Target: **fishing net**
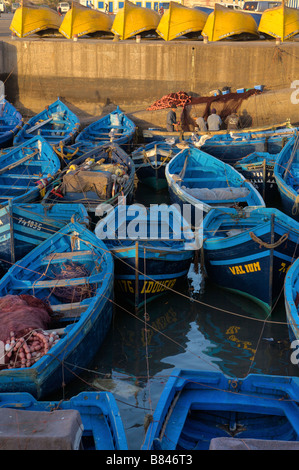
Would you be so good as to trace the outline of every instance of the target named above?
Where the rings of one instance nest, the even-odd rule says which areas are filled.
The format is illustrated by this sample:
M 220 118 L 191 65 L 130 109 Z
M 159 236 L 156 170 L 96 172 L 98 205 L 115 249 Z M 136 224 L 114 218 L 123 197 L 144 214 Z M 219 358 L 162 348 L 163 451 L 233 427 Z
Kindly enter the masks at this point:
M 95 284 L 91 285 L 90 286 L 88 282 L 78 286 L 71 286 L 55 287 L 53 290 L 53 294 L 60 300 L 64 303 L 79 302 L 86 298 L 91 297 L 95 291 L 96 287 Z M 67 279 L 82 278 L 90 276 L 90 271 L 82 264 L 69 261 L 54 269 L 52 271 L 53 276 L 57 279 Z
M 30 295 L 6 295 L 0 299 L 0 340 L 5 342 L 10 335 L 10 332 L 14 332 L 16 337 L 23 335 L 28 328 L 41 329 L 46 329 L 52 321 L 50 315 L 52 311 L 46 303 L 39 299 Z
M 51 322 L 51 316 L 52 310 L 45 302 L 33 296 L 32 295 L 6 295 L 0 299 L 0 343 L 1 347 L 0 362 L 0 368 L 17 368 L 29 367 L 35 363 L 39 358 L 48 352 L 51 347 L 59 341 L 59 337 L 56 332 L 48 333 L 43 330 L 48 328 Z
M 167 108 L 171 108 L 174 104 L 178 107 L 183 107 L 180 119 L 180 123 L 183 131 L 190 131 L 194 126 L 194 122 L 189 113 L 189 105 L 206 104 L 205 109 L 202 116 L 205 120 L 211 114 L 211 105 L 216 102 L 223 104 L 223 107 L 219 114 L 223 122 L 230 114 L 236 113 L 243 101 L 248 99 L 250 96 L 260 94 L 262 91 L 255 89 L 251 89 L 242 93 L 232 92 L 224 95 L 220 94 L 215 96 L 201 97 L 192 97 L 184 92 L 172 93 L 165 96 L 146 109 L 149 111 Z M 244 127 L 248 127 L 245 124 Z

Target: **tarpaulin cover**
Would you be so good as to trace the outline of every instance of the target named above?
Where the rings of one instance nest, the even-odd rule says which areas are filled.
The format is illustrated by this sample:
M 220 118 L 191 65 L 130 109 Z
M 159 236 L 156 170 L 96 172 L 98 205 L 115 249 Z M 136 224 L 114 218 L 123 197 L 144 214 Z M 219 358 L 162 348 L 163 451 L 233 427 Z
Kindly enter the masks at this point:
M 76 410 L 33 411 L 29 410 L 22 410 L 11 408 L 0 408 L 0 450 L 75 450 L 79 449 L 83 431 L 83 427 L 80 413 Z
M 110 194 L 112 182 L 111 178 L 111 174 L 107 172 L 79 171 L 74 170 L 69 172 L 63 176 L 63 182 L 61 187 L 61 191 L 63 195 L 73 192 L 74 193 L 86 193 L 90 191 L 93 192 L 100 198 L 106 199 Z
M 287 441 L 273 440 L 251 439 L 243 439 L 233 438 L 222 437 L 211 439 L 209 450 L 299 450 L 299 441 Z

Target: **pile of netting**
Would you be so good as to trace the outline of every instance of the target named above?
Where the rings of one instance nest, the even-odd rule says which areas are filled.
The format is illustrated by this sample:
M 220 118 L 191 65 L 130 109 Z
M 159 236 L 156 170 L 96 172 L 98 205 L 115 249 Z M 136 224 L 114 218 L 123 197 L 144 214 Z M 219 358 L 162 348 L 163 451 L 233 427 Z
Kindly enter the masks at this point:
M 225 94 L 217 94 L 216 96 L 194 97 L 189 96 L 188 94 L 184 92 L 172 93 L 163 97 L 148 108 L 146 109 L 149 111 L 161 109 L 170 108 L 175 105 L 177 107 L 182 107 L 182 113 L 179 118 L 181 127 L 183 131 L 189 131 L 193 129 L 189 126 L 194 126 L 194 122 L 189 113 L 189 106 L 201 104 L 206 104 L 205 109 L 202 114 L 202 116 L 205 120 L 211 113 L 211 105 L 216 102 L 224 105 L 218 113 L 223 121 L 225 121 L 226 117 L 233 113 L 236 113 L 243 101 L 249 98 L 250 96 L 260 94 L 262 91 L 255 89 L 250 89 L 242 93 L 233 92 Z
M 186 93 L 181 91 L 176 93 L 171 93 L 162 97 L 162 98 L 158 100 L 154 103 L 148 108 L 147 107 L 147 111 L 159 110 L 160 109 L 171 108 L 172 106 L 181 107 L 179 106 L 184 107 L 188 104 L 191 104 L 191 97 Z
M 69 303 L 74 302 L 81 302 L 83 299 L 91 297 L 94 294 L 96 287 L 95 285 L 90 285 L 87 283 L 82 283 L 82 285 L 74 286 L 69 286 L 55 287 L 53 290 L 53 294 L 64 303 L 67 302 Z M 84 265 L 70 261 L 69 261 L 52 270 L 52 275 L 57 279 L 71 279 L 89 277 L 90 275 L 90 271 Z
M 51 322 L 51 316 L 52 310 L 45 302 L 33 296 L 23 294 L 21 295 L 6 295 L 0 299 L 0 340 L 4 345 L 0 360 L 1 364 L 0 368 L 18 368 L 29 367 L 44 355 L 48 353 L 49 349 L 60 339 L 56 332 L 49 333 L 45 331 L 49 326 Z

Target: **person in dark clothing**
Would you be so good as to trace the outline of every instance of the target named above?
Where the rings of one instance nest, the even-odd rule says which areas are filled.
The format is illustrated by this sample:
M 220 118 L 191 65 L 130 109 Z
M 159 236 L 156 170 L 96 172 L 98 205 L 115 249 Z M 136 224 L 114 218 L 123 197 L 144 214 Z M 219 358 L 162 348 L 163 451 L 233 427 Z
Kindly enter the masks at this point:
M 233 113 L 226 117 L 225 124 L 227 125 L 227 129 L 230 130 L 234 130 L 239 128 L 239 116 L 235 113 Z
M 166 127 L 168 132 L 172 132 L 176 130 L 177 121 L 176 118 L 176 106 L 173 106 L 167 115 L 167 120 Z

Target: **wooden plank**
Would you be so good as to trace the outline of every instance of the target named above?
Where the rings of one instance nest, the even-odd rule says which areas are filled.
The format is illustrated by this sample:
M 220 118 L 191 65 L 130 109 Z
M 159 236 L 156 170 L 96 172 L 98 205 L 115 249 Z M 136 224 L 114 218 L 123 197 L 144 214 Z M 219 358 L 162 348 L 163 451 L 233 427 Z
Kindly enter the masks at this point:
M 39 289 L 46 288 L 69 287 L 73 287 L 81 285 L 87 285 L 102 281 L 102 274 L 91 276 L 78 278 L 64 279 L 57 279 L 45 281 L 39 281 L 33 282 L 24 280 L 20 280 L 14 279 L 13 282 L 13 287 L 18 290 L 25 289 Z
M 47 261 L 46 262 L 65 259 L 67 260 L 71 259 L 72 261 L 74 258 L 92 255 L 95 253 L 93 250 L 87 250 L 83 251 L 66 252 L 58 253 L 53 253 L 44 257 L 41 262 Z
M 6 166 L 6 167 L 0 169 L 0 175 L 6 172 L 11 170 L 20 165 L 28 160 L 32 158 L 38 153 L 38 149 L 37 149 L 31 154 L 26 156 L 19 160 L 18 161 Z
M 30 133 L 39 128 L 52 121 L 53 120 L 52 116 L 51 118 L 45 120 L 39 123 L 38 123 L 30 128 L 31 129 L 26 130 L 26 133 Z

